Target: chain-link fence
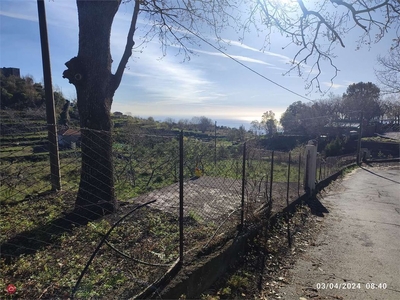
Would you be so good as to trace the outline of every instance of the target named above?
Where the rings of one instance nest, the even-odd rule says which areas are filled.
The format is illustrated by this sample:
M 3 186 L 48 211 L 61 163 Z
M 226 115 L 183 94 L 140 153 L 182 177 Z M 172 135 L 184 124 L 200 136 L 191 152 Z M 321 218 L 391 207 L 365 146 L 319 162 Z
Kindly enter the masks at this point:
M 1 267 L 3 271 L 0 285 L 14 284 L 17 288 L 17 295 L 22 298 L 57 298 L 76 297 L 128 298 L 155 287 L 178 262 L 191 260 L 197 255 L 213 252 L 246 227 L 281 210 L 302 194 L 304 189 L 305 159 L 303 149 L 288 153 L 262 149 L 256 139 L 237 144 L 222 140 L 204 141 L 192 134 L 151 129 L 136 125 L 115 129 L 113 133 L 70 127 L 58 127 L 59 159 L 62 191 L 52 191 L 46 124 L 41 114 L 8 112 L 2 111 L 1 120 L 0 190 L 1 200 Z M 354 157 L 319 159 L 317 179 L 321 179 L 338 170 Z M 103 216 L 104 205 L 100 191 L 107 197 L 107 191 L 114 194 L 120 206 L 115 213 Z M 86 214 L 82 203 L 77 207 L 80 197 L 99 207 L 94 216 Z M 104 158 L 108 150 L 112 152 L 112 164 Z
M 177 260 L 179 252 L 178 204 L 175 200 L 178 190 L 174 189 L 173 183 L 178 181 L 177 163 L 179 156 L 178 139 L 174 137 L 155 136 L 148 132 L 117 132 L 112 134 L 113 179 L 99 179 L 99 186 L 113 182 L 115 196 L 119 201 L 120 207 L 115 214 L 88 216 L 84 211 L 75 209 L 79 188 L 82 168 L 87 160 L 82 159 L 82 148 L 92 146 L 90 158 L 96 158 L 107 146 L 107 132 L 92 131 L 88 135 L 91 139 L 86 145 L 80 128 L 58 126 L 59 166 L 62 191 L 52 191 L 47 128 L 42 114 L 33 112 L 29 114 L 13 112 L 2 112 L 1 121 L 0 191 L 1 195 L 1 267 L 4 275 L 0 278 L 0 286 L 14 284 L 17 288 L 17 296 L 24 298 L 69 298 L 72 290 L 76 298 L 99 297 L 126 297 L 135 295 L 158 280 Z M 93 197 L 95 204 L 102 206 L 95 189 L 86 182 L 83 191 Z M 154 199 L 151 191 L 164 191 L 157 201 L 136 210 L 137 206 Z M 98 173 L 103 172 L 104 167 L 100 160 L 91 171 L 98 180 Z M 97 245 L 104 239 L 102 246 L 91 260 Z
M 346 166 L 356 162 L 357 156 L 356 152 L 355 154 L 350 154 L 338 156 L 336 156 L 324 158 L 322 156 L 318 155 L 316 169 L 317 167 L 316 177 L 316 181 L 320 181 L 328 177 L 341 170 Z

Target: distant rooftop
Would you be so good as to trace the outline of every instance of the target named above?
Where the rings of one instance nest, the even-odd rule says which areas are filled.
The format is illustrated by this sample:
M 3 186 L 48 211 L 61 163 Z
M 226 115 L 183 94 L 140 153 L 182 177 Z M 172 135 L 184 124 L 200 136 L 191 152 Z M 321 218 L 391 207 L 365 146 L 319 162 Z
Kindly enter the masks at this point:
M 59 135 L 64 136 L 79 136 L 81 135 L 80 130 L 70 129 L 71 128 L 67 128 L 60 130 L 58 133 Z
M 347 121 L 337 121 L 331 122 L 325 125 L 324 127 L 342 128 L 359 128 L 360 126 L 360 122 L 355 122 L 349 121 L 345 120 Z

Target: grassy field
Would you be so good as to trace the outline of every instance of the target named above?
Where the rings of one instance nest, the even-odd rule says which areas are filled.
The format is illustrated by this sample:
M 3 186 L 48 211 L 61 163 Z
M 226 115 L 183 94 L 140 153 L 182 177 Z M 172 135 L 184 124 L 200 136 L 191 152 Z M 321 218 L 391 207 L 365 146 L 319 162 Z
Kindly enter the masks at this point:
M 11 133 L 2 135 L 2 143 L 0 147 L 0 170 L 1 176 L 0 203 L 2 256 L 0 263 L 4 275 L 0 280 L 0 285 L 5 286 L 10 283 L 17 285 L 17 296 L 21 298 L 68 298 L 80 273 L 98 243 L 115 222 L 135 206 L 134 198 L 177 182 L 179 178 L 179 145 L 177 137 L 161 135 L 124 132 L 120 127 L 115 132 L 114 155 L 115 190 L 117 198 L 122 204 L 118 213 L 90 222 L 75 219 L 70 214 L 73 209 L 80 176 L 80 149 L 61 150 L 60 157 L 62 191 L 50 193 L 50 170 L 48 152 L 34 153 L 35 144 L 42 142 L 47 135 L 46 131 L 32 132 L 28 131 L 30 119 L 25 115 L 22 123 L 28 128 L 24 134 L 21 123 L 14 126 L 19 129 L 12 133 L 13 123 L 7 120 L 7 129 Z M 116 227 L 107 242 L 100 250 L 77 292 L 77 298 L 97 297 L 124 298 L 138 292 L 162 275 L 177 258 L 179 236 L 177 215 L 152 208 L 145 208 Z M 201 168 L 204 176 L 240 179 L 242 175 L 242 145 L 234 145 L 230 141 L 219 139 L 215 153 L 214 142 L 204 142 L 195 137 L 184 137 L 184 179 L 194 178 L 196 167 Z M 201 222 L 200 212 L 193 209 L 185 220 L 185 249 L 197 253 L 206 244 L 213 248 L 236 232 L 237 218 L 231 229 L 221 229 L 218 224 Z M 249 143 L 246 164 L 247 183 L 256 186 L 270 179 L 271 151 L 258 151 Z M 274 162 L 274 182 L 287 182 L 288 154 L 276 152 Z M 296 152 L 291 163 L 290 181 L 298 182 L 298 156 Z M 32 125 L 38 120 L 33 117 Z M 218 229 L 218 236 L 213 234 Z
M 383 143 L 396 143 L 398 144 L 399 142 L 400 141 L 388 138 L 384 138 L 379 136 L 374 136 L 376 137 L 364 137 L 363 136 L 362 141 L 372 142 Z
M 0 261 L 3 276 L 0 280 L 0 285 L 5 286 L 12 282 L 17 288 L 17 296 L 25 299 L 41 298 L 68 298 L 77 280 L 78 276 L 87 262 L 97 244 L 106 232 L 123 212 L 84 225 L 66 226 L 61 229 L 57 227 L 63 223 L 60 218 L 64 212 L 68 210 L 73 203 L 73 196 L 68 193 L 62 193 L 56 196 L 50 195 L 26 202 L 7 210 L 2 216 L 2 233 L 9 235 L 1 237 L 19 244 L 23 243 L 26 249 L 13 249 L 12 246 L 2 244 L 3 257 Z M 137 292 L 163 273 L 177 256 L 178 234 L 176 218 L 156 211 L 143 210 L 114 229 L 107 242 L 114 247 L 104 246 L 83 280 L 76 294 L 77 298 L 97 297 L 111 297 L 116 294 L 121 295 L 128 292 Z M 134 260 L 126 258 L 130 257 L 158 265 L 157 267 L 139 264 Z M 20 213 L 20 209 L 27 210 L 17 221 L 14 213 Z M 123 252 L 124 256 L 118 255 L 113 248 Z M 141 285 L 137 284 L 137 280 L 142 281 Z M 11 252 L 13 257 L 8 256 Z

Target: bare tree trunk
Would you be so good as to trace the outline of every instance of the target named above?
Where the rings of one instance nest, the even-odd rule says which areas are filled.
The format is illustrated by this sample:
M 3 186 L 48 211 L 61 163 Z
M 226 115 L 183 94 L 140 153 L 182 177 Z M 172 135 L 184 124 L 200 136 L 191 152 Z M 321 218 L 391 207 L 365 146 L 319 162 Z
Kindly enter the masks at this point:
M 79 48 L 78 55 L 65 64 L 69 68 L 64 73 L 64 77 L 68 78 L 70 82 L 75 85 L 77 93 L 77 103 L 80 117 L 82 162 L 81 177 L 75 208 L 86 215 L 102 215 L 115 211 L 117 204 L 114 192 L 114 177 L 112 157 L 112 139 L 111 134 L 112 126 L 110 112 L 114 93 L 116 89 L 114 76 L 111 72 L 110 38 L 112 22 L 119 5 L 119 1 L 78 1 L 79 29 Z

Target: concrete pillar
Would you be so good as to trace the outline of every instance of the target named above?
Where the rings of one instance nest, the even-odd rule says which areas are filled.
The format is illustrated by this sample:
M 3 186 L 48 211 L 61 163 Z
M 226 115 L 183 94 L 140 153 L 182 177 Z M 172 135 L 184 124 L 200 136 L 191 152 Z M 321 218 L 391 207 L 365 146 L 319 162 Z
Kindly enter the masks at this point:
M 310 141 L 306 147 L 306 176 L 305 189 L 310 191 L 311 193 L 315 190 L 316 174 L 317 149 L 317 146 L 312 143 L 312 141 Z

